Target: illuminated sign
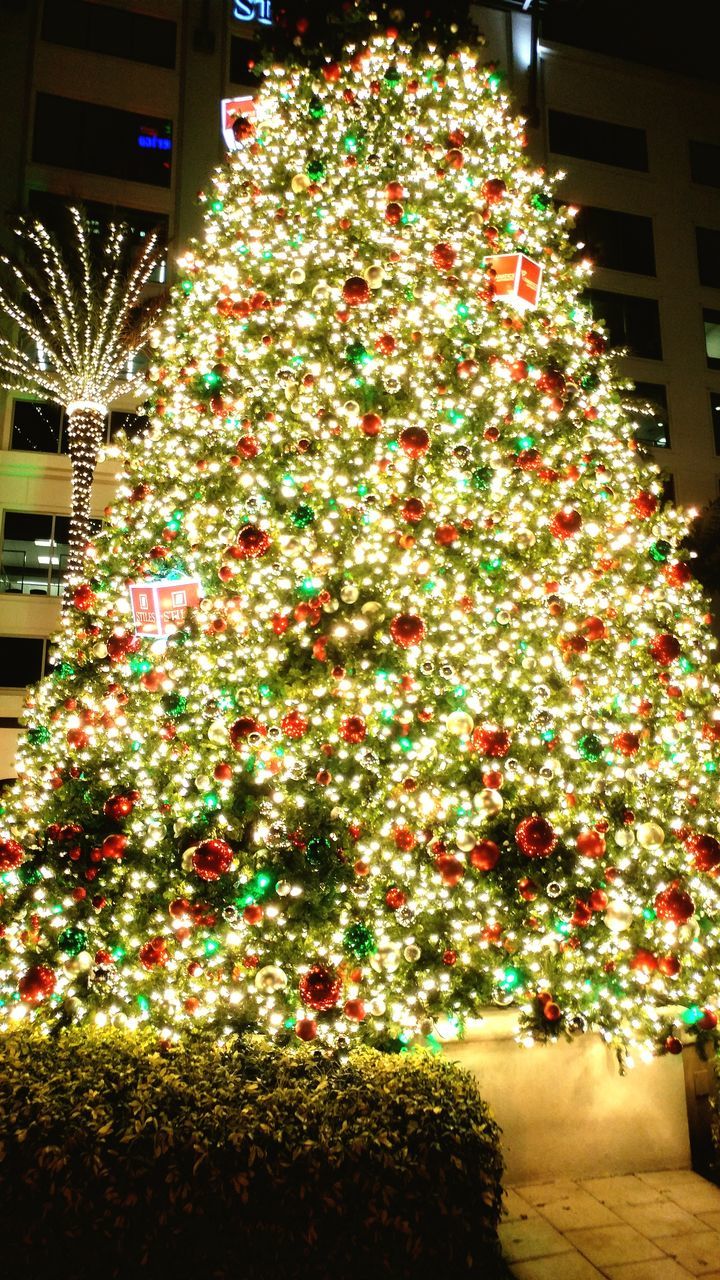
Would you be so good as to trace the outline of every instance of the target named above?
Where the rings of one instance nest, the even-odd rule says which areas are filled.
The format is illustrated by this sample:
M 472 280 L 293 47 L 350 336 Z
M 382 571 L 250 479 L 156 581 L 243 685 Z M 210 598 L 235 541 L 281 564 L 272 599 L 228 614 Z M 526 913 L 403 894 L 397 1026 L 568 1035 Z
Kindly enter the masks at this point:
M 221 126 L 223 138 L 227 149 L 231 151 L 237 149 L 238 144 L 233 131 L 233 125 L 240 116 L 253 116 L 255 112 L 255 103 L 252 96 L 243 96 L 221 100 Z
M 144 149 L 152 149 L 168 151 L 172 149 L 172 138 L 159 136 L 155 131 L 148 128 L 143 130 L 139 135 L 137 140 L 138 146 Z
M 251 22 L 256 21 L 265 25 L 272 25 L 271 0 L 234 0 L 232 14 L 233 20 L 244 22 Z

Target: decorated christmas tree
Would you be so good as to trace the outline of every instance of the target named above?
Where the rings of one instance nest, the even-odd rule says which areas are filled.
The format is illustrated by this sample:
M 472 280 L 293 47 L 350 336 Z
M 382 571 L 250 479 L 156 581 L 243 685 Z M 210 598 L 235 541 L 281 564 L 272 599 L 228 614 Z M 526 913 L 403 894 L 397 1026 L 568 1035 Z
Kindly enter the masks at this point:
M 446 48 L 383 25 L 315 68 L 270 65 L 252 114 L 236 121 L 238 146 L 208 186 L 204 237 L 182 257 L 180 282 L 154 341 L 150 433 L 126 446 L 119 492 L 57 641 L 54 672 L 30 692 L 15 784 L 3 811 L 1 992 L 8 1019 L 149 1022 L 171 1034 L 190 1024 L 255 1028 L 281 1041 L 407 1043 L 514 1001 L 535 1036 L 594 1027 L 622 1044 L 679 1049 L 679 1028 L 712 1029 L 720 958 L 720 845 L 716 833 L 720 716 L 706 607 L 681 550 L 685 519 L 662 505 L 659 470 L 640 456 L 606 340 L 581 294 L 589 272 L 570 239 L 571 212 L 554 201 L 552 179 L 527 158 L 523 128 L 477 43 Z

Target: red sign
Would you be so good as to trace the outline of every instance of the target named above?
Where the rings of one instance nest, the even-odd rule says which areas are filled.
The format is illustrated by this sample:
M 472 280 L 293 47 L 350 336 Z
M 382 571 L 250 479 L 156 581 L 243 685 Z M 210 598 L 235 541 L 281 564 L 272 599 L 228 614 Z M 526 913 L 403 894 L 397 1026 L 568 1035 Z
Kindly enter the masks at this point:
M 136 633 L 148 637 L 162 637 L 178 627 L 184 619 L 187 609 L 198 604 L 202 596 L 200 580 L 193 578 L 159 580 L 134 584 L 130 588 L 131 602 Z
M 535 307 L 539 298 L 543 268 L 523 254 L 504 254 L 487 257 L 484 264 L 496 272 L 493 282 L 496 296 L 505 298 L 520 309 Z
M 253 96 L 242 96 L 221 100 L 221 126 L 224 140 L 228 150 L 235 150 L 238 144 L 233 132 L 233 125 L 239 116 L 253 117 L 255 113 L 255 102 Z

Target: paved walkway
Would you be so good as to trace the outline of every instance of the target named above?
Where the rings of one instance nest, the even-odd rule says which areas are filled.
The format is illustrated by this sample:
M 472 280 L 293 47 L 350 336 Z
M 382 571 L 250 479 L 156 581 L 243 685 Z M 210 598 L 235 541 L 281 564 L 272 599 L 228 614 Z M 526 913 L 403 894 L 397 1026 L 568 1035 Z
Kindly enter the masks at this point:
M 506 1214 L 500 1232 L 504 1255 L 516 1280 L 685 1280 L 689 1277 L 720 1280 L 720 1189 L 691 1171 L 672 1171 L 626 1176 L 519 1186 L 506 1192 Z

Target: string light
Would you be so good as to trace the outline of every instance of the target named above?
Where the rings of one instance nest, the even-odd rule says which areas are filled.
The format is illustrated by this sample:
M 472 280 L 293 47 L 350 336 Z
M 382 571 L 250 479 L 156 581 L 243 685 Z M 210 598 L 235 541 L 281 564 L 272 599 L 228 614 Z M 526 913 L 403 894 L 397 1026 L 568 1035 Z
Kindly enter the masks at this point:
M 716 835 L 720 709 L 705 604 L 681 550 L 686 518 L 661 504 L 660 471 L 640 458 L 606 341 L 581 297 L 590 266 L 575 261 L 568 210 L 554 206 L 552 180 L 524 157 L 523 123 L 512 118 L 496 74 L 467 49 L 446 56 L 382 33 L 321 73 L 272 67 L 234 155 L 216 173 L 206 196 L 205 240 L 189 247 L 169 312 L 152 334 L 152 430 L 125 448 L 119 492 L 63 624 L 54 676 L 30 693 L 18 775 L 4 818 L 5 938 L 0 983 L 8 1017 L 150 1023 L 175 1035 L 192 1018 L 224 1031 L 249 1024 L 279 1039 L 407 1041 L 455 1034 L 490 1003 L 520 1009 L 523 1039 L 594 1028 L 641 1059 L 660 1044 L 675 1052 L 681 1029 L 712 1031 L 718 994 L 720 845 Z M 132 632 L 130 585 L 199 580 L 205 597 L 154 639 Z M 486 259 L 519 252 L 544 269 L 539 305 L 521 314 L 497 293 Z
M 129 260 L 128 228 L 110 223 L 103 242 L 95 247 L 87 220 L 77 208 L 69 209 L 73 241 L 69 255 L 42 222 L 21 217 L 16 228 L 27 261 L 22 264 L 0 255 L 6 278 L 0 282 L 0 313 L 16 332 L 0 334 L 0 384 L 8 390 L 57 403 L 66 410 L 72 486 L 69 550 L 64 601 L 65 607 L 82 574 L 84 551 L 91 535 L 90 496 L 99 450 L 103 440 L 108 406 L 122 395 L 139 394 L 143 377 L 134 371 L 131 354 L 145 343 L 150 320 L 139 308 L 143 291 L 161 255 L 156 234 L 149 235 L 133 262 Z

